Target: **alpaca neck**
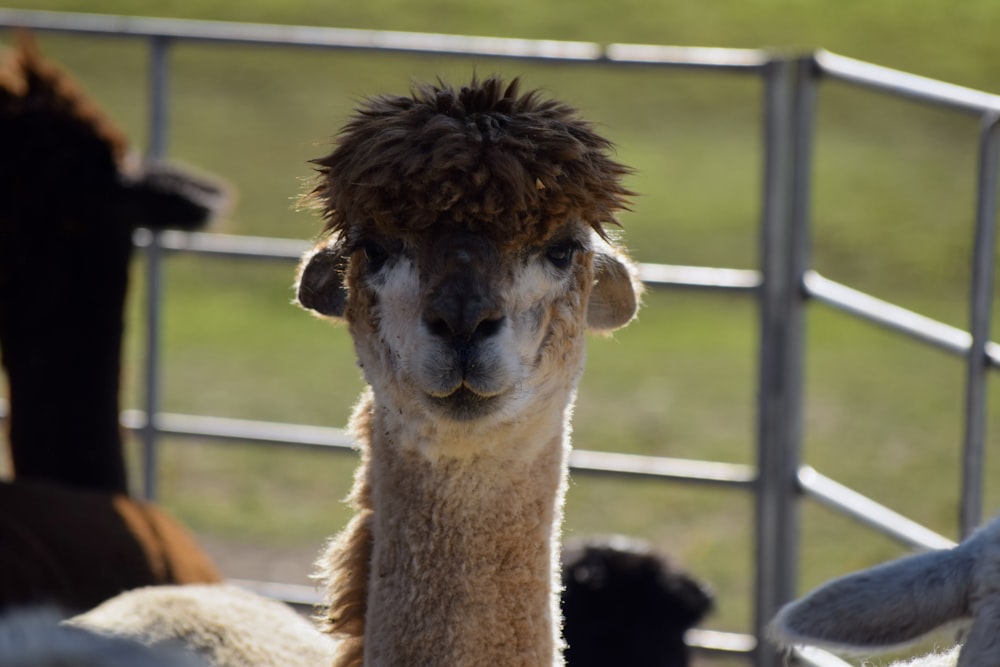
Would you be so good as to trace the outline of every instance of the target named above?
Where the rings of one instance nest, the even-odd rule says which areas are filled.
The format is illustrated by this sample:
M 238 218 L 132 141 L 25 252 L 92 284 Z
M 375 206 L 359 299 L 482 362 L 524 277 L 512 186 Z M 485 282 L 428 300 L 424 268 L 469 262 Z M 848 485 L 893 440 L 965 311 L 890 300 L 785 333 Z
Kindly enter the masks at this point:
M 0 293 L 0 351 L 8 380 L 10 409 L 9 432 L 13 467 L 17 478 L 43 480 L 111 492 L 126 492 L 126 478 L 119 422 L 120 351 L 123 331 L 122 318 L 126 279 L 125 266 L 99 266 L 108 279 L 98 283 L 82 270 L 75 284 L 51 283 L 46 275 L 40 278 L 16 272 L 4 275 L 12 281 Z M 1 263 L 14 264 L 2 252 Z
M 422 449 L 404 441 L 410 428 L 390 410 L 371 412 L 371 448 L 367 478 L 374 512 L 372 520 L 372 555 L 368 595 L 365 644 L 365 665 L 446 665 L 450 666 L 509 665 L 537 666 L 560 664 L 556 551 L 565 481 L 565 440 L 561 414 L 547 433 L 525 428 L 519 433 L 509 433 L 502 449 L 497 441 L 478 454 L 430 459 Z M 530 456 L 507 456 L 502 452 L 530 452 Z M 470 441 L 465 443 L 471 451 L 481 443 Z
M 69 361 L 73 373 L 66 373 L 66 366 L 53 359 L 38 359 L 39 354 L 29 353 L 7 365 L 10 393 L 10 445 L 16 478 L 43 480 L 85 488 L 113 492 L 126 492 L 126 484 L 118 411 L 118 359 L 109 357 L 104 364 Z M 18 353 L 11 348 L 11 358 Z M 93 349 L 85 353 L 94 356 Z

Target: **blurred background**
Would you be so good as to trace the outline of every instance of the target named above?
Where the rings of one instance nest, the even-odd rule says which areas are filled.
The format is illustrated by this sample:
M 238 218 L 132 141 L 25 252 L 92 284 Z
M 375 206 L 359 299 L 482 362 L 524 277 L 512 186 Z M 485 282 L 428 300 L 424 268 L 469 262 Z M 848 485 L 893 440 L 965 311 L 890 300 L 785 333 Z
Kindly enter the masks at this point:
M 755 268 L 762 179 L 760 80 L 752 76 L 702 72 L 529 64 L 510 61 L 180 43 L 172 51 L 169 157 L 226 176 L 240 193 L 235 208 L 214 232 L 308 239 L 319 230 L 318 221 L 294 207 L 312 172 L 308 160 L 325 154 L 332 136 L 360 97 L 381 92 L 406 92 L 412 82 L 440 77 L 455 82 L 497 71 L 573 103 L 618 145 L 618 158 L 638 170 L 628 184 L 641 195 L 622 219 L 626 243 L 639 261 Z M 423 1 L 217 0 L 31 0 L 4 4 L 16 8 L 568 40 L 804 50 L 816 48 L 1000 94 L 1000 4 L 992 2 L 758 0 L 571 2 L 434 0 Z M 830 83 L 821 90 L 814 167 L 814 262 L 826 276 L 962 328 L 968 328 L 967 290 L 974 209 L 977 119 Z M 293 265 L 177 256 L 167 259 L 163 339 L 164 411 L 337 426 L 343 425 L 361 386 L 346 331 L 312 318 L 292 306 Z M 964 371 L 961 361 L 814 305 L 809 309 L 804 460 L 824 473 L 953 538 L 956 530 Z M 748 463 L 754 460 L 757 324 L 755 304 L 746 297 L 675 291 L 650 292 L 638 322 L 608 339 L 594 339 L 576 413 L 575 445 L 582 448 Z M 343 525 L 354 457 L 247 445 L 167 440 L 161 455 L 160 501 L 198 533 L 228 575 L 305 583 L 320 544 Z M 707 625 L 720 630 L 751 630 L 753 498 L 738 491 L 638 481 L 578 478 L 569 491 L 566 534 L 623 533 L 647 539 L 715 588 L 718 608 Z M 147 49 L 143 41 L 42 34 L 42 50 L 76 76 L 141 149 L 147 144 Z M 808 506 L 803 516 L 801 590 L 831 577 L 903 554 L 900 546 L 823 509 Z M 134 271 L 131 297 L 125 405 L 140 406 L 142 275 Z M 987 514 L 1000 506 L 995 447 L 1000 440 L 1000 400 L 993 391 L 987 437 Z

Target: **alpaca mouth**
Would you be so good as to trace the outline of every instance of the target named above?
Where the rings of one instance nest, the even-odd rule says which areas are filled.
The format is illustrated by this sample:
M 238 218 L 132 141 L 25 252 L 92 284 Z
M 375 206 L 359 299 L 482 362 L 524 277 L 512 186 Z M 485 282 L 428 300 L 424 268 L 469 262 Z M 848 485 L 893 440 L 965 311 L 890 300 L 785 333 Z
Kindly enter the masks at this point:
M 501 401 L 502 394 L 487 395 L 478 393 L 463 384 L 447 395 L 436 395 L 428 394 L 429 401 L 432 406 L 449 417 L 457 421 L 469 421 L 481 418 L 493 412 Z

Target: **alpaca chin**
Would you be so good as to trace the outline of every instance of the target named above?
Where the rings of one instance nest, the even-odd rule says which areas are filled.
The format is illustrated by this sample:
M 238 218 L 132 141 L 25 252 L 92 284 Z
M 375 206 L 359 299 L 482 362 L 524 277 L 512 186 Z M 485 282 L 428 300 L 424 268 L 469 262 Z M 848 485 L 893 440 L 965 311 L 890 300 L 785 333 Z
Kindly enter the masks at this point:
M 446 396 L 428 396 L 426 400 L 427 404 L 444 418 L 460 422 L 467 422 L 483 419 L 501 409 L 505 396 L 501 394 L 488 396 L 482 395 L 463 386 Z

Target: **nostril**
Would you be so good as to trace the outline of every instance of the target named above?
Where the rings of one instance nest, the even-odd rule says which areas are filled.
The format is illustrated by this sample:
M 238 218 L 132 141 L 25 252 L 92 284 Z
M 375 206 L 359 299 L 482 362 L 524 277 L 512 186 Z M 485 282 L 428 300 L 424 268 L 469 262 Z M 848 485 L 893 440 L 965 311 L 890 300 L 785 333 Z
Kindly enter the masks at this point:
M 431 334 L 437 337 L 445 338 L 453 335 L 453 329 L 448 323 L 445 318 L 431 314 L 425 314 L 424 322 Z
M 478 324 L 473 333 L 473 337 L 479 339 L 489 338 L 497 334 L 502 327 L 505 319 L 502 315 L 498 317 L 485 318 Z

